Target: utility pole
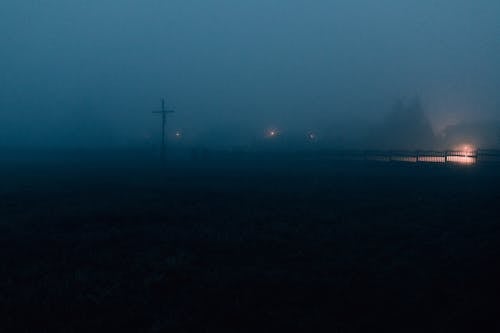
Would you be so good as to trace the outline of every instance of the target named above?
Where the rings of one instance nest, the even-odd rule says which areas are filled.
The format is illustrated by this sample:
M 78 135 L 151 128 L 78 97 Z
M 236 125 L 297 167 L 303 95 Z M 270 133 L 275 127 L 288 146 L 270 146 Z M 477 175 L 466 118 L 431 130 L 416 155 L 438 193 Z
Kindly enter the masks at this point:
M 166 130 L 165 132 L 166 126 L 166 117 L 168 113 L 173 113 L 176 111 L 172 110 L 168 110 L 166 106 L 165 99 L 166 98 L 162 98 L 162 105 L 161 110 L 157 111 L 152 111 L 153 113 L 157 113 L 161 114 L 162 118 L 162 136 L 161 155 L 161 159 L 165 161 L 166 151 Z

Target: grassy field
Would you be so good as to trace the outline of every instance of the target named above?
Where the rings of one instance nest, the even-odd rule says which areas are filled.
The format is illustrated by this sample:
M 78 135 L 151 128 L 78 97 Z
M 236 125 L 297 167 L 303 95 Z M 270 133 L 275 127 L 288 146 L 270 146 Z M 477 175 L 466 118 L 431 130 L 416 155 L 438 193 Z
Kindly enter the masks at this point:
M 500 285 L 500 168 L 429 166 L 389 163 L 299 161 L 271 159 L 244 161 L 227 159 L 223 162 L 211 161 L 171 162 L 168 167 L 126 161 L 3 161 L 0 170 L 0 332 L 80 332 L 103 331 L 169 332 L 255 332 L 260 331 L 397 332 L 499 332 Z

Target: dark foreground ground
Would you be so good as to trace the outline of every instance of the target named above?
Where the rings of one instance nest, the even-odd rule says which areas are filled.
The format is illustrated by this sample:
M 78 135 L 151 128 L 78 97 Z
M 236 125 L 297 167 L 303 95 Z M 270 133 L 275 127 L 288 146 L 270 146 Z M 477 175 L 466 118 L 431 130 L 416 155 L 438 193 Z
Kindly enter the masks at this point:
M 0 332 L 82 332 L 105 331 L 167 332 L 257 332 L 261 331 L 340 332 L 500 332 L 500 167 L 472 167 L 419 166 L 403 164 L 350 162 L 298 162 L 263 159 L 250 162 L 227 161 L 223 162 L 205 161 L 175 163 L 166 168 L 134 162 L 70 161 L 54 162 L 2 161 L 0 172 Z

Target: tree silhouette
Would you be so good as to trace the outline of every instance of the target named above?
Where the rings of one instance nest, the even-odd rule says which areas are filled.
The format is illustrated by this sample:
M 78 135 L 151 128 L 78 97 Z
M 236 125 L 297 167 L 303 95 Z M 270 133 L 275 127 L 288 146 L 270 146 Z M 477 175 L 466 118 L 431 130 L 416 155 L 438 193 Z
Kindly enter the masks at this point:
M 386 117 L 384 122 L 379 130 L 375 132 L 374 142 L 381 148 L 388 149 L 432 149 L 435 145 L 435 136 L 433 132 L 431 124 L 425 113 L 420 99 L 416 97 L 411 102 L 407 103 L 399 99 L 395 102 L 391 112 Z

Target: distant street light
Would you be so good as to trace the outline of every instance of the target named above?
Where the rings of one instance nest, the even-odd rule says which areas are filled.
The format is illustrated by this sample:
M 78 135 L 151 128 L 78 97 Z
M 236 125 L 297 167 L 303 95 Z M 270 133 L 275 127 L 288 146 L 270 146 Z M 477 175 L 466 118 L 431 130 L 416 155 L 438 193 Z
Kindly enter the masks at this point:
M 280 132 L 277 129 L 273 128 L 268 130 L 267 129 L 266 136 L 268 138 L 274 138 L 278 136 L 279 136 Z
M 307 139 L 310 141 L 316 141 L 317 137 L 316 133 L 315 133 L 311 131 L 307 133 Z

